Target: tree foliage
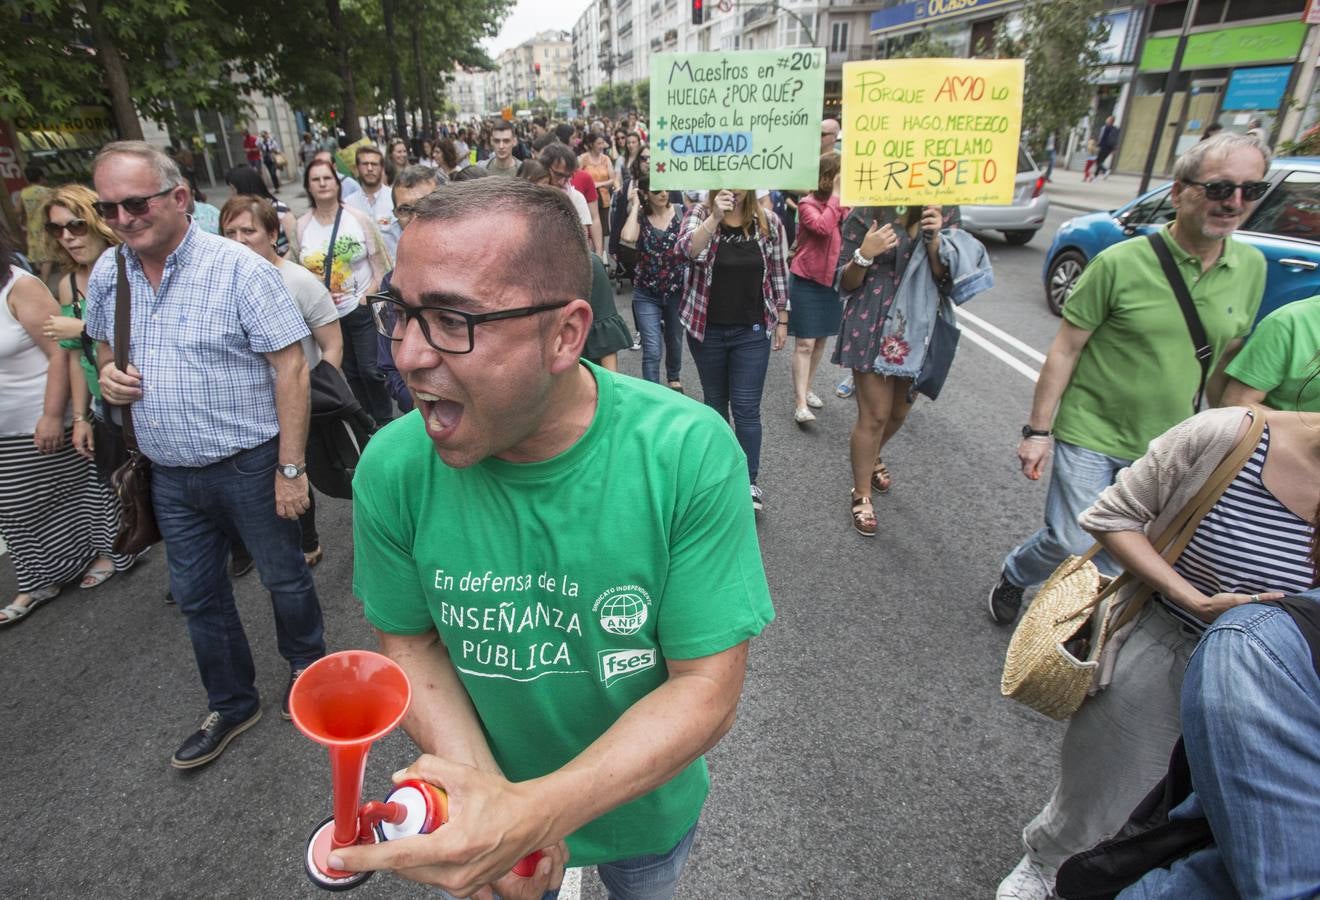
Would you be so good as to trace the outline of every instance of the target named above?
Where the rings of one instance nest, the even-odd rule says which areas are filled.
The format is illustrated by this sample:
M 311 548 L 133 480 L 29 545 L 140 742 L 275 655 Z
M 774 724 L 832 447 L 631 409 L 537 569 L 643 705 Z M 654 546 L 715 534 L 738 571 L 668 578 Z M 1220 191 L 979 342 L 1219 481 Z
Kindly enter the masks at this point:
M 1094 93 L 1091 77 L 1100 60 L 1099 48 L 1105 39 L 1107 25 L 1094 14 L 1096 5 L 1088 0 L 1028 0 L 1021 11 L 1021 30 L 1015 35 L 1003 21 L 996 32 L 996 55 L 1002 58 L 1021 58 L 1025 60 L 1025 79 L 1023 117 L 1024 137 L 1033 153 L 1042 154 L 1050 134 L 1059 140 L 1088 113 Z

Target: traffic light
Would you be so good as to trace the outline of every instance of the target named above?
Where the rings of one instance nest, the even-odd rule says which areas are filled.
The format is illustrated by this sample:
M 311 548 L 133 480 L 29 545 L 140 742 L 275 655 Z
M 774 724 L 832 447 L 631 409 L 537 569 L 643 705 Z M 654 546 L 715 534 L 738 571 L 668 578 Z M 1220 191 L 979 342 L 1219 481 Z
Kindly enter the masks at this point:
M 703 24 L 704 18 L 703 0 L 691 0 L 691 17 L 692 24 L 697 25 Z
M 336 113 L 333 109 L 329 111 L 329 116 L 332 121 L 336 118 Z
M 538 77 L 541 73 L 541 67 L 540 63 L 534 63 L 534 72 Z

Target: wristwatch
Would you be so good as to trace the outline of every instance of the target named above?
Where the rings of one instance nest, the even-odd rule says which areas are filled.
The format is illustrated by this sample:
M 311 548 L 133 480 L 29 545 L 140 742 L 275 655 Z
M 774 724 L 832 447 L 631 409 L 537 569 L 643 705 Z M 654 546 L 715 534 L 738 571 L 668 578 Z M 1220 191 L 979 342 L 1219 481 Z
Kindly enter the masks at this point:
M 285 463 L 278 466 L 278 472 L 286 478 L 292 480 L 296 479 L 302 475 L 306 469 L 306 464 L 301 464 Z
M 1029 424 L 1023 426 L 1021 432 L 1023 438 L 1040 437 L 1048 437 L 1052 436 L 1052 431 L 1048 430 L 1041 430 L 1033 429 Z
M 874 258 L 868 258 L 861 254 L 860 249 L 855 249 L 852 259 L 853 264 L 863 268 L 868 268 L 874 263 Z

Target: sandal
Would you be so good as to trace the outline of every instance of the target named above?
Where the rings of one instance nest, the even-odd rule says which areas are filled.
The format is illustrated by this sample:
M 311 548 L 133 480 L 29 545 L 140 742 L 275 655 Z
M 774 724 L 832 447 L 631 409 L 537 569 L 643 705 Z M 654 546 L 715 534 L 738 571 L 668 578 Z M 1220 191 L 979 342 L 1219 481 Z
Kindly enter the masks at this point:
M 25 618 L 41 605 L 57 596 L 61 590 L 61 585 L 49 585 L 29 592 L 30 602 L 25 606 L 21 606 L 16 603 L 11 603 L 0 610 L 5 617 L 0 623 L 0 627 L 11 625 Z
M 305 564 L 310 568 L 314 567 L 322 561 L 324 556 L 323 548 L 319 546 L 311 552 L 304 553 Z
M 878 493 L 883 494 L 888 493 L 892 485 L 892 477 L 889 471 L 881 459 L 877 456 L 871 479 L 871 485 Z
M 94 566 L 85 572 L 79 585 L 80 589 L 91 589 L 99 586 L 117 573 L 112 562 L 107 568 L 99 568 Z
M 870 497 L 854 497 L 851 506 L 853 524 L 856 531 L 863 536 L 875 536 L 877 529 L 877 521 Z M 850 492 L 851 497 L 854 492 Z

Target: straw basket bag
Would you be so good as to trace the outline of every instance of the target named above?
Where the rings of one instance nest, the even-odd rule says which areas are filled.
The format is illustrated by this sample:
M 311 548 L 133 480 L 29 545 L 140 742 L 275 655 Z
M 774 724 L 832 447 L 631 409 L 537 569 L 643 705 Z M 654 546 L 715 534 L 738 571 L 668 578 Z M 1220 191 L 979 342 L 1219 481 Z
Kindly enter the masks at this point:
M 1081 557 L 1072 556 L 1058 567 L 1037 593 L 1010 640 L 1001 680 L 1001 693 L 1055 719 L 1064 720 L 1076 712 L 1088 694 L 1095 692 L 1097 675 L 1109 667 L 1103 664 L 1118 648 L 1110 642 L 1139 614 L 1152 592 L 1143 585 L 1117 603 L 1123 588 L 1135 580 L 1125 572 L 1112 580 L 1102 575 L 1091 560 L 1102 549 L 1098 543 Z M 1170 565 L 1179 558 L 1201 521 L 1241 470 L 1259 442 L 1265 423 L 1264 410 L 1252 407 L 1253 425 L 1211 474 L 1183 511 L 1152 544 Z

